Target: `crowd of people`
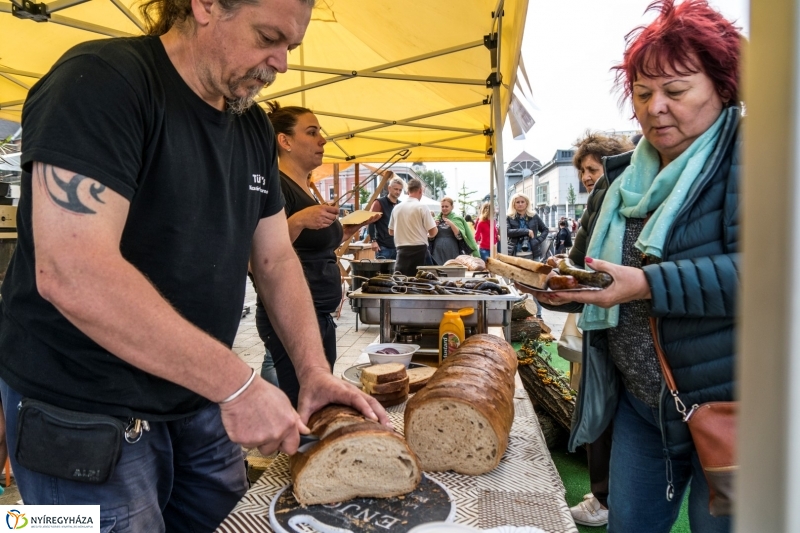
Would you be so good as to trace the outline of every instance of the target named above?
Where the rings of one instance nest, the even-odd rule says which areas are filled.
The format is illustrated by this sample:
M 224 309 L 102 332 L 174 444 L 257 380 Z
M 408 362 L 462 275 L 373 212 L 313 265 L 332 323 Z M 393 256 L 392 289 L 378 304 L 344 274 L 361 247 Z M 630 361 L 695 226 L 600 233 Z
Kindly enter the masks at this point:
M 421 203 L 423 182 L 389 176 L 386 193 L 369 207 L 374 216 L 360 225 L 341 225 L 337 207 L 316 196 L 309 175 L 321 164 L 326 142 L 316 115 L 309 109 L 270 103 L 268 113 L 253 103 L 259 91 L 287 68 L 286 54 L 302 42 L 314 0 L 208 1 L 209 10 L 169 0 L 146 0 L 147 37 L 88 42 L 73 48 L 30 91 L 23 116 L 25 145 L 17 247 L 0 290 L 0 399 L 0 460 L 7 445 L 25 504 L 100 504 L 103 532 L 125 522 L 132 531 L 214 531 L 248 488 L 242 447 L 295 453 L 311 413 L 330 403 L 350 405 L 371 419 L 388 425 L 387 412 L 372 398 L 331 374 L 337 354 L 333 313 L 342 297 L 336 250 L 367 223 L 376 257 L 396 261 L 396 270 L 412 277 L 420 265 L 443 264 L 460 254 L 489 258 L 501 237 L 485 203 L 475 224 L 455 212 L 452 198 L 442 198 L 438 216 Z M 685 405 L 732 400 L 734 387 L 736 295 L 738 288 L 739 123 L 742 115 L 739 91 L 740 32 L 703 0 L 659 0 L 655 20 L 629 34 L 616 80 L 643 131 L 638 143 L 590 132 L 577 142 L 573 163 L 590 197 L 579 221 L 559 220 L 552 253 L 568 253 L 574 264 L 610 274 L 614 282 L 602 291 L 534 293 L 538 307 L 575 314 L 583 335 L 583 367 L 569 447 L 587 446 L 592 491 L 572 511 L 579 524 L 608 525 L 608 532 L 669 532 L 687 492 L 692 531 L 730 532 L 732 518 L 708 513 L 709 488 L 680 409 L 665 390 L 656 355 L 658 342 L 672 367 Z M 543 260 L 550 231 L 525 194 L 514 194 L 506 210 L 507 255 Z M 260 376 L 232 352 L 248 271 L 258 292 L 257 327 L 267 349 Z M 255 25 L 275 30 L 256 45 L 239 37 Z M 71 446 L 53 445 L 47 454 L 29 453 L 43 434 Z M 100 427 L 122 427 L 127 442 L 106 438 Z M 66 409 L 77 416 L 74 428 L 56 423 Z

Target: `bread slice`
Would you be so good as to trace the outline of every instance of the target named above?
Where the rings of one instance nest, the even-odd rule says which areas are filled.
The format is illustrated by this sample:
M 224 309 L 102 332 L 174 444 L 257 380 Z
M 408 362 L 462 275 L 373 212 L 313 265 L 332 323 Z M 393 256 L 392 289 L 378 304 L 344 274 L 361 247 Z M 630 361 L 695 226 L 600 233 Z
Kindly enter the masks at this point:
M 369 394 L 384 394 L 393 393 L 401 391 L 409 392 L 409 377 L 407 376 L 400 380 L 383 383 L 377 383 L 367 382 L 363 384 L 363 391 Z
M 307 425 L 313 434 L 321 440 L 334 431 L 344 426 L 361 423 L 367 420 L 360 412 L 351 407 L 337 404 L 331 404 L 312 414 Z
M 371 383 L 385 383 L 400 380 L 407 376 L 405 365 L 401 363 L 386 363 L 369 366 L 362 369 L 360 379 L 362 384 Z
M 492 273 L 514 281 L 518 281 L 530 286 L 537 288 L 544 288 L 547 280 L 547 274 L 532 271 L 514 265 L 508 264 L 493 258 L 487 258 L 487 269 Z
M 298 502 L 304 505 L 325 504 L 346 501 L 356 497 L 386 498 L 406 494 L 414 490 L 421 480 L 422 471 L 420 463 L 403 438 L 393 430 L 374 422 L 368 421 L 342 427 L 328 435 L 318 443 L 304 452 L 298 452 L 289 459 L 294 494 Z
M 409 392 L 414 393 L 423 388 L 428 382 L 435 372 L 436 368 L 426 366 L 422 367 L 411 368 L 407 370 L 409 381 Z
M 489 335 L 479 334 L 468 338 L 455 353 L 446 359 L 425 387 L 407 402 L 404 418 L 404 433 L 409 445 L 419 458 L 425 471 L 442 471 L 453 470 L 459 474 L 478 475 L 491 471 L 498 465 L 506 449 L 514 414 L 514 380 L 517 364 L 515 349 L 502 339 Z
M 372 394 L 370 395 L 380 402 L 388 401 L 392 401 L 400 398 L 404 398 L 408 396 L 408 390 L 402 390 L 397 392 L 385 394 Z

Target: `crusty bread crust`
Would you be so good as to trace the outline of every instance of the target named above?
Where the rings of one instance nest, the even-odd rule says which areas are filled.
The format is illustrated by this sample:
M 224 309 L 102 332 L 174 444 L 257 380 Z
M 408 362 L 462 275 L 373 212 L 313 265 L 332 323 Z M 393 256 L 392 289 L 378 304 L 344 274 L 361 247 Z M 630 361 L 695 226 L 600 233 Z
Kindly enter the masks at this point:
M 369 382 L 363 383 L 364 391 L 369 394 L 384 394 L 393 393 L 401 391 L 408 393 L 409 383 L 409 378 L 408 376 L 402 379 L 385 383 L 375 383 Z
M 368 382 L 377 383 L 385 383 L 399 380 L 407 377 L 406 367 L 401 363 L 384 363 L 362 368 L 360 379 L 363 385 Z
M 491 471 L 498 465 L 506 449 L 514 414 L 514 377 L 517 365 L 516 353 L 506 341 L 490 335 L 474 335 L 466 340 L 454 354 L 446 359 L 426 385 L 407 404 L 405 411 L 405 435 L 410 447 L 417 454 L 425 471 L 440 471 L 453 470 L 461 474 L 478 475 Z
M 363 422 L 367 419 L 358 411 L 352 407 L 336 404 L 331 404 L 312 414 L 307 425 L 313 435 L 321 439 L 333 431 L 344 426 Z
M 306 452 L 300 452 L 290 457 L 289 462 L 294 494 L 299 503 L 306 505 L 331 503 L 349 500 L 355 497 L 377 497 L 384 498 L 405 494 L 414 490 L 421 480 L 422 472 L 420 463 L 400 434 L 376 422 L 366 421 L 337 429 Z

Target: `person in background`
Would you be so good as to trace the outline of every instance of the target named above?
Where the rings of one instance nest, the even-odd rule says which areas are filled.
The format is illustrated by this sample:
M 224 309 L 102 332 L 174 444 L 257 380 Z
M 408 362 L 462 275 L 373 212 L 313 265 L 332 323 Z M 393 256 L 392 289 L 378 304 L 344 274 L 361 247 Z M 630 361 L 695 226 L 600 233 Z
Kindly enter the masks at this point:
M 371 238 L 371 248 L 375 253 L 376 259 L 396 259 L 396 251 L 395 242 L 393 236 L 388 233 L 388 226 L 392 211 L 400 203 L 399 199 L 405 188 L 405 183 L 401 178 L 394 176 L 391 171 L 386 171 L 393 176 L 389 180 L 387 186 L 387 194 L 375 200 L 371 207 L 371 211 L 383 214 L 379 219 L 368 226 L 369 234 Z
M 499 232 L 496 224 L 494 220 L 490 220 L 490 204 L 486 202 L 481 205 L 479 219 L 476 225 L 476 240 L 479 245 L 479 251 L 481 259 L 485 261 L 491 256 L 491 236 L 494 235 L 494 239 L 495 246 L 498 246 L 499 240 Z
M 435 219 L 429 209 L 420 203 L 423 192 L 423 182 L 415 177 L 408 181 L 408 199 L 393 210 L 388 227 L 388 233 L 394 237 L 397 248 L 397 261 L 394 269 L 407 276 L 415 276 L 417 266 L 433 264 L 428 247 L 428 239 L 435 237 L 438 231 Z
M 508 255 L 526 258 L 538 261 L 542 259 L 542 244 L 548 236 L 549 230 L 540 217 L 531 210 L 530 200 L 525 194 L 517 193 L 511 197 L 507 212 L 507 223 Z M 541 319 L 542 308 L 538 300 L 535 300 L 537 307 L 537 318 Z
M 389 423 L 385 411 L 375 400 L 333 375 L 326 362 L 307 285 L 289 238 L 280 190 L 273 129 L 254 97 L 287 68 L 287 52 L 301 44 L 313 10 L 311 0 L 202 1 L 149 0 L 141 6 L 147 35 L 85 42 L 70 49 L 30 90 L 24 105 L 22 124 L 25 134 L 18 218 L 18 242 L 0 290 L 0 386 L 10 460 L 22 498 L 28 505 L 93 503 L 100 506 L 98 530 L 214 532 L 249 487 L 242 448 L 295 453 L 311 413 L 330 403 L 350 404 L 368 417 Z M 249 258 L 258 286 L 277 329 L 291 338 L 287 348 L 303 379 L 298 410 L 231 349 L 241 318 Z M 18 407 L 23 398 L 37 400 L 35 409 L 58 417 L 66 410 L 93 427 L 117 427 L 114 439 L 99 438 L 98 432 L 55 423 L 53 417 L 30 417 Z M 42 431 L 55 434 L 45 454 L 17 454 Z
M 441 213 L 436 219 L 438 231 L 430 243 L 431 254 L 436 265 L 440 265 L 460 255 L 468 255 L 479 256 L 478 247 L 473 232 L 472 226 L 463 218 L 453 212 L 453 200 L 447 196 L 440 201 Z
M 741 147 L 739 93 L 740 54 L 743 37 L 736 28 L 704 0 L 662 1 L 650 5 L 658 14 L 653 22 L 629 34 L 622 63 L 616 67 L 618 84 L 629 99 L 644 136 L 634 151 L 605 159 L 606 190 L 595 189 L 596 219 L 582 243 L 585 260 L 578 263 L 611 275 L 614 283 L 601 291 L 549 293 L 538 298 L 562 311 L 584 311 L 579 322 L 584 335 L 583 373 L 569 445 L 571 451 L 584 442 L 594 442 L 613 420 L 613 442 L 610 465 L 608 533 L 635 532 L 667 533 L 671 529 L 688 489 L 689 521 L 693 532 L 720 533 L 731 531 L 732 517 L 709 514 L 709 487 L 683 416 L 684 408 L 708 402 L 733 400 L 735 387 L 737 298 L 741 268 L 738 246 L 740 202 L 739 175 Z M 673 372 L 682 404 L 674 400 L 664 386 L 651 329 L 651 321 Z
M 606 166 L 616 176 L 620 165 L 618 159 L 611 157 L 634 150 L 633 144 L 625 139 L 587 131 L 584 137 L 576 141 L 573 164 L 578 171 L 579 178 L 589 192 L 587 206 L 582 215 L 570 254 L 570 259 L 576 264 L 583 264 L 587 234 L 600 209 L 603 197 L 603 192 L 609 185 L 604 176 Z M 605 431 L 594 441 L 585 445 L 587 455 L 591 491 L 585 495 L 583 500 L 570 509 L 575 521 L 581 525 L 600 526 L 607 524 L 608 519 L 609 469 L 612 440 L 613 424 L 609 424 Z M 575 374 L 582 372 L 581 363 L 574 363 Z
M 541 259 L 541 245 L 548 235 L 548 228 L 537 214 L 532 211 L 529 198 L 525 194 L 517 193 L 510 198 L 507 214 L 508 255 L 537 260 Z
M 467 214 L 464 216 L 464 220 L 472 227 L 474 233 L 475 226 L 475 222 L 472 216 L 473 215 Z
M 559 230 L 554 241 L 554 246 L 556 254 L 562 254 L 566 252 L 566 250 L 572 246 L 572 238 L 570 230 L 566 227 L 570 224 L 566 219 L 559 222 Z
M 587 207 L 582 214 L 571 254 L 578 254 L 585 249 L 585 240 L 588 232 L 600 207 L 598 200 L 602 201 L 602 195 L 592 195 L 595 188 L 606 189 L 608 184 L 603 178 L 605 170 L 604 165 L 611 165 L 609 172 L 616 172 L 619 164 L 616 159 L 607 160 L 607 158 L 633 150 L 634 145 L 626 139 L 609 136 L 588 130 L 583 138 L 577 140 L 574 145 L 576 149 L 573 158 L 573 165 L 578 171 L 579 178 L 589 193 Z M 571 259 L 577 264 L 583 264 L 583 256 L 574 255 Z
M 371 220 L 362 224 L 344 226 L 338 221 L 339 208 L 325 204 L 314 196 L 309 186 L 309 176 L 314 169 L 321 165 L 326 142 L 316 116 L 309 109 L 296 106 L 281 107 L 277 102 L 269 102 L 268 116 L 276 134 L 281 189 L 285 203 L 289 237 L 300 261 L 312 298 L 327 363 L 332 370 L 337 357 L 335 324 L 331 313 L 337 309 L 342 297 L 341 278 L 335 251 L 343 242 L 348 242 L 357 231 L 380 216 L 377 212 Z M 278 384 L 293 405 L 297 405 L 300 389 L 298 377 L 283 341 L 283 337 L 275 329 L 270 315 L 258 299 L 256 313 L 256 323 L 259 334 L 266 346 L 265 360 L 271 356 L 276 371 Z

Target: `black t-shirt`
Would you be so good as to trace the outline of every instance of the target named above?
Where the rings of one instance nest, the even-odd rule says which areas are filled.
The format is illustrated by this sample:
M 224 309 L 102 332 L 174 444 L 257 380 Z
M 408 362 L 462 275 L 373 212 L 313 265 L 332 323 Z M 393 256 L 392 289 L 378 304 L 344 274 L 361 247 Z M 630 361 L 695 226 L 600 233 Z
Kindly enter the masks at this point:
M 19 393 L 70 409 L 159 420 L 179 417 L 203 407 L 208 401 L 184 388 L 140 370 L 112 355 L 82 333 L 38 294 L 35 277 L 35 261 L 31 223 L 31 162 L 43 162 L 91 177 L 131 201 L 120 245 L 122 255 L 149 279 L 166 300 L 186 319 L 229 346 L 233 343 L 241 314 L 247 265 L 253 234 L 260 219 L 278 213 L 282 207 L 272 128 L 263 110 L 255 106 L 239 117 L 210 107 L 184 83 L 157 37 L 93 41 L 73 48 L 32 88 L 23 110 L 24 142 L 22 188 L 18 214 L 18 244 L 2 287 L 2 322 L 0 326 L 0 376 Z
M 378 245 L 382 248 L 395 249 L 394 237 L 388 233 L 388 226 L 391 216 L 392 210 L 401 202 L 392 203 L 386 195 L 377 199 L 381 207 L 382 213 L 381 219 L 369 225 L 369 234 L 372 239 L 378 242 Z
M 328 227 L 317 230 L 303 229 L 293 244 L 302 265 L 304 273 L 310 289 L 315 308 L 318 313 L 330 313 L 336 310 L 342 297 L 341 286 L 341 276 L 337 263 L 335 251 L 342 242 L 343 230 L 341 223 L 337 220 Z M 285 210 L 287 219 L 297 212 L 309 207 L 319 205 L 317 201 L 299 187 L 289 176 L 280 173 L 281 188 L 285 203 Z

